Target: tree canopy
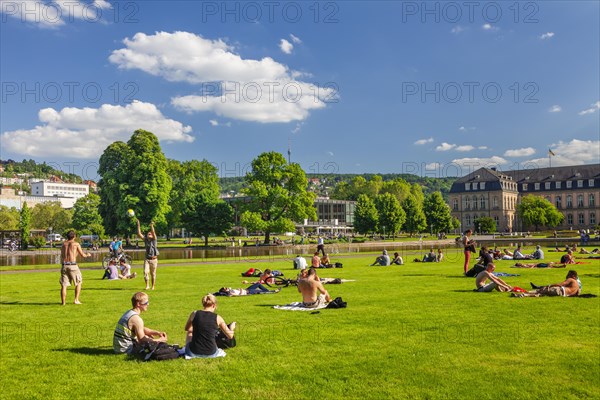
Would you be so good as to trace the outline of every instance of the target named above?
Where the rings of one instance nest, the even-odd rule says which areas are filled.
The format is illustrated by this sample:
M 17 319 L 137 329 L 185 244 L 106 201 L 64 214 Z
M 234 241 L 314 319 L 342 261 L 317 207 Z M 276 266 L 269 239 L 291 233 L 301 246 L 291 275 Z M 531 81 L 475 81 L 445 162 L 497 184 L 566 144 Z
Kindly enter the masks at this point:
M 518 216 L 526 227 L 534 226 L 537 231 L 541 225 L 551 228 L 558 226 L 563 222 L 564 216 L 558 211 L 554 205 L 547 200 L 541 197 L 532 195 L 528 195 L 523 197 L 517 207 L 517 214 Z
M 448 232 L 453 229 L 453 222 L 449 206 L 445 202 L 440 192 L 433 192 L 425 198 L 423 208 L 426 218 L 428 226 L 432 232 Z

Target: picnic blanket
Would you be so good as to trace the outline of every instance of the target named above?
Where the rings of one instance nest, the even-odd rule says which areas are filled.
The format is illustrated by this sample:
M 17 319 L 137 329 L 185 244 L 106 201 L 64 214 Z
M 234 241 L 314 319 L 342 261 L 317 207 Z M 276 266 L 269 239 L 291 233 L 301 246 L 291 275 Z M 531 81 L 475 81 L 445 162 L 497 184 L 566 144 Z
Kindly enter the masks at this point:
M 352 280 L 336 278 L 320 278 L 321 283 L 326 284 L 338 284 L 348 282 L 354 282 L 357 280 Z
M 312 311 L 322 309 L 327 307 L 327 304 L 323 304 L 317 307 L 310 308 L 303 306 L 303 302 L 294 302 L 284 305 L 276 305 L 272 307 L 275 309 L 283 310 L 296 311 Z
M 502 272 L 494 272 L 493 275 L 499 277 L 514 277 L 521 276 L 518 274 L 514 274 Z

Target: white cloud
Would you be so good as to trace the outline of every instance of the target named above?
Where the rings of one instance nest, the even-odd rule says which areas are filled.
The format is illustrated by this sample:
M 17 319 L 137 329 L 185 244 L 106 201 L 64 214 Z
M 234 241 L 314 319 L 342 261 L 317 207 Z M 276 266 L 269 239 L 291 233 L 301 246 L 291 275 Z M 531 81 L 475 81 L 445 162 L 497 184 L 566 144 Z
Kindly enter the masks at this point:
M 553 37 L 555 34 L 552 32 L 548 32 L 546 33 L 545 33 L 538 37 L 542 40 L 549 39 Z
M 292 34 L 290 34 L 290 37 L 293 43 L 297 44 L 301 44 L 302 42 L 302 40 L 296 36 Z
M 118 140 L 127 141 L 133 132 L 138 129 L 143 129 L 154 133 L 161 141 L 174 142 L 191 142 L 195 139 L 190 134 L 192 128 L 174 120 L 166 118 L 154 104 L 135 101 L 127 106 L 117 106 L 105 104 L 97 108 L 64 108 L 59 111 L 52 108 L 46 108 L 39 111 L 38 117 L 41 124 L 32 129 L 22 129 L 4 132 L 1 136 L 4 149 L 16 153 L 34 157 L 52 157 L 97 158 L 108 145 Z
M 450 144 L 445 142 L 435 148 L 436 151 L 448 151 L 453 149 L 456 148 L 456 144 Z
M 554 143 L 549 146 L 556 155 L 551 157 L 552 166 L 562 166 L 600 163 L 600 140 L 595 141 L 591 140 L 586 141 L 582 140 L 574 139 L 569 142 L 562 142 Z M 548 157 L 533 159 L 527 162 L 542 167 L 548 166 L 549 162 Z
M 438 162 L 433 162 L 425 165 L 425 170 L 434 171 L 432 170 L 437 170 L 441 168 L 442 164 Z
M 466 132 L 467 131 L 472 131 L 476 130 L 476 127 L 469 127 L 461 126 L 457 129 L 460 131 Z
M 327 154 L 330 156 L 334 156 L 334 153 L 332 151 L 328 151 Z
M 487 23 L 483 25 L 482 24 L 482 29 L 486 31 L 493 32 L 495 32 L 499 30 L 499 28 L 488 23 Z
M 417 141 L 413 143 L 416 145 L 422 145 L 433 142 L 433 138 L 429 137 L 431 138 L 417 140 Z
M 593 114 L 594 113 L 600 109 L 600 101 L 597 102 L 591 105 L 592 107 L 583 111 L 579 112 L 579 115 Z
M 462 152 L 466 152 L 471 151 L 475 149 L 475 147 L 471 145 L 460 145 L 455 148 L 456 151 Z
M 493 156 L 488 158 L 468 158 L 454 159 L 451 163 L 458 166 L 462 169 L 462 173 L 458 175 L 460 176 L 465 175 L 480 168 L 487 167 L 485 168 L 497 167 L 501 165 L 507 164 L 507 160 L 501 157 L 497 156 Z
M 530 156 L 534 154 L 535 154 L 535 150 L 531 147 L 526 147 L 528 148 L 513 149 L 505 151 L 504 156 L 507 157 L 523 157 Z
M 231 127 L 231 122 L 222 123 L 215 119 L 208 120 L 212 127 L 213 126 L 222 126 Z
M 285 39 L 281 39 L 280 42 L 279 47 L 283 53 L 287 54 L 291 54 L 293 50 L 294 47 L 292 43 L 291 43 Z
M 451 29 L 451 33 L 456 34 L 458 34 L 464 31 L 466 29 L 460 26 L 461 25 L 456 25 Z
M 101 19 L 100 9 L 108 9 L 113 8 L 111 4 L 105 0 L 96 0 L 91 3 L 75 0 L 56 0 L 52 1 L 34 0 L 0 0 L 0 13 L 23 22 L 34 24 L 42 28 L 57 28 L 65 24 L 66 21 L 86 20 L 92 22 L 96 22 Z
M 489 148 L 486 146 L 478 146 L 479 151 L 480 150 L 485 150 Z
M 547 111 L 551 113 L 561 112 L 562 110 L 561 106 L 557 105 L 554 105 Z
M 300 132 L 301 128 L 302 128 L 303 122 L 298 122 L 300 123 L 296 123 L 296 125 L 291 131 L 291 133 L 295 134 L 299 132 Z
M 301 121 L 307 118 L 311 110 L 326 108 L 326 101 L 336 101 L 338 95 L 333 88 L 323 88 L 295 79 L 301 76 L 268 56 L 260 60 L 246 59 L 235 53 L 233 48 L 220 39 L 210 40 L 188 32 L 158 32 L 152 36 L 137 32 L 132 39 L 124 39 L 125 48 L 113 51 L 108 60 L 123 69 L 138 69 L 170 81 L 201 85 L 201 95 L 191 95 L 172 98 L 171 103 L 179 109 L 188 112 L 212 112 L 227 118 L 265 123 Z

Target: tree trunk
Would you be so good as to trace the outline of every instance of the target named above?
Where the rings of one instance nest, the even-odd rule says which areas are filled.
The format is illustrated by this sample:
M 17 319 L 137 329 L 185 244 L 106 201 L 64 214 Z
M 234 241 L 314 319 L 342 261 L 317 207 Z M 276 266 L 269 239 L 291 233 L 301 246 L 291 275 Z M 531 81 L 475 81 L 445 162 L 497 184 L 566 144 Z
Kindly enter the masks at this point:
M 204 246 L 207 247 L 208 247 L 208 235 L 204 235 L 204 243 L 205 241 Z
M 266 245 L 270 244 L 270 232 L 265 232 L 265 237 L 264 244 Z

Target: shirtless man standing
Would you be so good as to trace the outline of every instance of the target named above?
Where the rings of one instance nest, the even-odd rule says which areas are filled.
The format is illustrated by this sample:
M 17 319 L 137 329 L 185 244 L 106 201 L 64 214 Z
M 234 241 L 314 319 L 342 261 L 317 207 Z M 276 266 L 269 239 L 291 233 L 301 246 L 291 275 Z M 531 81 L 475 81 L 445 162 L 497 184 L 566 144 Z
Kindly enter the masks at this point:
M 82 276 L 77 263 L 76 257 L 79 255 L 83 257 L 91 257 L 91 253 L 84 253 L 79 243 L 75 241 L 75 232 L 72 230 L 67 233 L 67 240 L 63 243 L 61 251 L 61 258 L 62 262 L 60 283 L 61 285 L 61 304 L 65 306 L 66 302 L 67 287 L 73 283 L 75 286 L 75 293 L 74 304 L 82 304 L 79 299 L 82 282 Z
M 303 306 L 309 308 L 316 308 L 331 301 L 332 300 L 329 294 L 322 284 L 317 278 L 316 270 L 314 268 L 310 268 L 306 279 L 300 279 L 298 282 L 298 291 L 302 294 L 303 302 Z

